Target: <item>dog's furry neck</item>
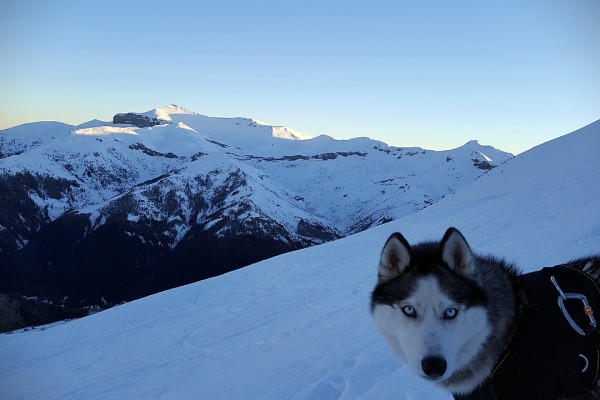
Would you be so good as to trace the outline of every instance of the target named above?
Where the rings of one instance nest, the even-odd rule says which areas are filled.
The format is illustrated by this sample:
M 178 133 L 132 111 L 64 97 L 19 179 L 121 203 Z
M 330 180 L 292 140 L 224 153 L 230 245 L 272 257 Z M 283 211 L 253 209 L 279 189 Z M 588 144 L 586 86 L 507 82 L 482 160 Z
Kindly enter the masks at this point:
M 494 371 L 503 354 L 506 350 L 514 335 L 519 317 L 521 313 L 523 305 L 522 288 L 518 278 L 519 272 L 516 267 L 501 260 L 491 257 L 483 257 L 475 255 L 477 285 L 487 288 L 496 295 L 486 297 L 486 304 L 489 320 L 494 334 L 489 336 L 483 345 L 486 351 L 480 353 L 468 366 L 457 371 L 447 380 L 441 384 L 457 397 L 471 393 L 487 381 Z

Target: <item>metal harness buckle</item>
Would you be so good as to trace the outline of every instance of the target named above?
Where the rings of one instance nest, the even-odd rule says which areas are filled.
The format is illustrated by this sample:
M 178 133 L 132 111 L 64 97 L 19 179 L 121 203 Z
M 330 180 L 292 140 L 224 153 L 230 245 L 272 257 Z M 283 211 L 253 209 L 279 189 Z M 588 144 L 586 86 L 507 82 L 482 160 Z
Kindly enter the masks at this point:
M 558 305 L 560 309 L 570 326 L 579 334 L 586 337 L 586 332 L 576 323 L 570 315 L 564 304 L 564 301 L 570 299 L 577 299 L 583 301 L 583 311 L 585 315 L 589 317 L 589 325 L 593 331 L 596 327 L 596 321 L 594 317 L 592 308 L 589 304 L 586 296 L 582 294 L 578 293 L 564 293 L 558 284 L 553 276 L 551 276 L 550 279 L 555 287 L 559 293 L 558 300 Z

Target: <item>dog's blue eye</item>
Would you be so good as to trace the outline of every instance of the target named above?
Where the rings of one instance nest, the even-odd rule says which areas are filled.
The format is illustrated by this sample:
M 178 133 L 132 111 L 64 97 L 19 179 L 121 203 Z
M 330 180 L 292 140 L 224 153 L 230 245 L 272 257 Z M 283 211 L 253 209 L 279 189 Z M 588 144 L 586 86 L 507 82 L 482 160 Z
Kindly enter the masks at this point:
M 457 317 L 458 311 L 456 308 L 449 308 L 445 310 L 444 315 L 444 319 L 453 319 Z
M 404 314 L 409 317 L 416 317 L 416 309 L 415 311 L 414 307 L 410 306 L 406 305 L 408 306 L 403 306 L 401 309 Z

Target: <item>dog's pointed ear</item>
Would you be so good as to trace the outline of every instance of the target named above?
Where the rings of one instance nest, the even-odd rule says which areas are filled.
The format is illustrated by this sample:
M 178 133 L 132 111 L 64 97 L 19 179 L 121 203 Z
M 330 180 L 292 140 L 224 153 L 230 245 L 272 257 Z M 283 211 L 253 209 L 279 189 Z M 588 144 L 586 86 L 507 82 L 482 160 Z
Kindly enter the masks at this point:
M 442 261 L 452 270 L 457 273 L 464 276 L 472 276 L 475 272 L 475 263 L 473 254 L 467 242 L 462 234 L 455 228 L 451 227 L 446 232 L 441 242 Z
M 410 263 L 410 255 L 411 251 L 410 246 L 404 237 L 400 233 L 396 232 L 391 235 L 386 242 L 382 251 L 380 261 L 378 278 L 380 283 L 386 282 L 397 277 L 403 273 Z

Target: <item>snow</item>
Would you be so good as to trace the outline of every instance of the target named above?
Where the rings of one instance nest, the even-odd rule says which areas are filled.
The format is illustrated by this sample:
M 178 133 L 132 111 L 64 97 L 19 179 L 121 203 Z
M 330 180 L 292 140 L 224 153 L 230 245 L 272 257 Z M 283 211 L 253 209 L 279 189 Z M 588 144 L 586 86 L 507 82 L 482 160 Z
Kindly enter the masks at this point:
M 97 120 L 99 119 L 94 119 L 81 124 L 80 124 L 75 127 L 80 128 L 90 128 L 104 126 L 110 125 L 113 123 L 112 122 Z
M 139 135 L 138 131 L 139 128 L 126 127 L 114 126 L 101 126 L 97 127 L 81 128 L 73 131 L 72 133 L 76 135 L 105 135 L 120 134 Z
M 306 133 L 300 132 L 288 127 L 279 126 L 275 126 L 271 128 L 273 129 L 272 134 L 273 137 L 292 140 L 307 140 L 312 138 L 312 136 Z M 264 123 L 260 123 L 264 125 L 269 125 Z
M 28 123 L 4 130 L 0 130 L 0 159 L 3 155 L 18 154 L 24 151 L 32 149 L 56 139 L 64 138 L 74 128 L 70 125 L 58 122 L 48 121 L 42 122 Z
M 185 129 L 192 131 L 197 133 L 197 131 L 196 131 L 192 128 L 184 124 L 183 122 L 179 122 L 177 125 L 178 128 Z
M 184 108 L 174 104 L 170 104 L 162 108 L 158 108 L 154 110 L 145 113 L 142 115 L 153 117 L 167 121 L 172 121 L 172 114 L 183 114 L 194 115 L 195 113 Z
M 184 399 L 399 399 L 440 400 L 452 397 L 416 376 L 401 365 L 377 331 L 369 315 L 369 296 L 374 284 L 379 253 L 387 236 L 400 230 L 410 242 L 440 238 L 448 225 L 459 228 L 476 251 L 505 257 L 529 271 L 599 251 L 600 235 L 600 182 L 600 122 L 521 154 L 448 197 L 420 212 L 337 241 L 276 257 L 228 274 L 157 294 L 78 320 L 45 328 L 0 336 L 0 399 Z

